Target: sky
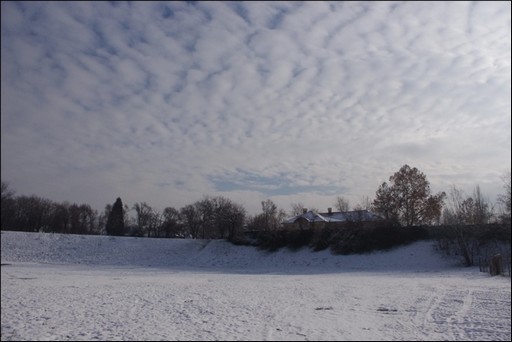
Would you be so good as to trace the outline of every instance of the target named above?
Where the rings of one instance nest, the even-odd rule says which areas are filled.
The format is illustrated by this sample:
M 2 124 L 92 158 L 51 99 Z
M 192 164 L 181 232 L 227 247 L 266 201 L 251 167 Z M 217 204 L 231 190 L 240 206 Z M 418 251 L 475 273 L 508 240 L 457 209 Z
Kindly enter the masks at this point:
M 144 201 L 159 211 L 169 206 L 179 208 L 208 196 L 223 196 L 243 205 L 251 215 L 261 211 L 261 201 L 270 199 L 287 211 L 293 202 L 323 210 L 333 206 L 336 196 L 343 196 L 353 206 L 374 195 L 379 185 L 406 164 L 425 173 L 433 192 L 448 191 L 453 184 L 470 195 L 476 184 L 492 203 L 503 190 L 502 176 L 511 166 L 511 2 L 74 2 L 1 2 L 1 177 L 16 193 L 90 205 L 99 211 L 119 197 L 128 205 Z
M 377 341 L 511 341 L 511 284 L 509 276 L 493 276 L 479 271 L 478 266 L 462 268 L 460 256 L 445 257 L 433 249 L 433 241 L 421 241 L 387 251 L 353 255 L 333 255 L 328 251 L 312 252 L 306 248 L 295 251 L 284 249 L 271 253 L 247 246 L 236 246 L 224 240 L 161 239 L 53 234 L 1 231 L 1 324 L 2 340 L 93 341 Z M 510 255 L 510 243 L 502 250 Z

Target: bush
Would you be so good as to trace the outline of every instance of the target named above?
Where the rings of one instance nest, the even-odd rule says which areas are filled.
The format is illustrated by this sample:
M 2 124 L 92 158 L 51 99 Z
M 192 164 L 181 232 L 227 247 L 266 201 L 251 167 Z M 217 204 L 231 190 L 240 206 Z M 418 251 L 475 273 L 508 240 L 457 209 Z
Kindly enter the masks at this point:
M 422 239 L 428 238 L 429 233 L 424 227 L 412 227 L 404 228 L 391 224 L 388 223 L 377 226 L 373 225 L 369 226 L 357 225 L 342 227 L 331 227 L 301 230 L 288 230 L 258 232 L 255 237 L 256 245 L 261 249 L 271 251 L 275 251 L 284 247 L 294 250 L 307 246 L 314 251 L 320 251 L 329 248 L 335 254 L 349 254 L 371 252 L 369 251 L 387 249 Z
M 350 227 L 339 229 L 330 239 L 330 243 L 331 249 L 334 254 L 349 254 L 370 252 L 376 250 L 384 250 L 416 241 L 428 238 L 429 235 L 427 229 L 420 227 L 400 227 L 396 225 L 386 224 L 387 225 Z
M 438 249 L 446 255 L 450 255 L 461 256 L 463 261 L 464 265 L 469 266 L 475 265 L 479 259 L 488 259 L 491 255 L 502 253 L 505 255 L 509 255 L 511 236 L 511 226 L 504 224 L 487 224 L 483 225 L 449 225 L 436 227 L 430 235 L 436 237 Z
M 240 246 L 251 246 L 255 244 L 251 242 L 251 241 L 242 234 L 237 234 L 233 237 L 226 239 L 230 242 L 235 245 Z
M 301 248 L 309 245 L 313 235 L 313 231 L 309 229 L 307 230 L 294 230 L 285 232 L 285 237 L 286 245 L 289 249 L 293 250 L 297 250 Z
M 257 236 L 256 241 L 258 248 L 265 250 L 272 251 L 276 251 L 285 246 L 286 246 L 286 241 L 284 231 L 266 231 L 260 232 Z
M 331 241 L 331 239 L 334 233 L 333 229 L 327 227 L 327 228 L 322 229 L 318 229 L 313 232 L 311 241 L 309 245 L 309 247 L 313 249 L 313 251 L 320 251 L 329 248 Z

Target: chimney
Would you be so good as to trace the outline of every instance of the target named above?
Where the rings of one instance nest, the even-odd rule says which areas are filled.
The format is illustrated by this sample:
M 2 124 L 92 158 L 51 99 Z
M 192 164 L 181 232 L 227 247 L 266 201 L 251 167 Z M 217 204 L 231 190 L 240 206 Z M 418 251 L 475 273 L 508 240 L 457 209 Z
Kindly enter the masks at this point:
M 328 209 L 328 214 L 331 215 L 332 215 L 332 209 L 330 206 Z
M 303 208 L 303 214 L 307 213 L 308 209 L 307 211 L 307 208 Z

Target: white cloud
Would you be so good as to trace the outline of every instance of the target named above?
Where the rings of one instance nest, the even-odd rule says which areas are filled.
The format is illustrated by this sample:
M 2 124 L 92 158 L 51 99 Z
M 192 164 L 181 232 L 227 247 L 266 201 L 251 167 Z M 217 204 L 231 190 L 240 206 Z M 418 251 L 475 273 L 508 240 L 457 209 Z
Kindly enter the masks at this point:
M 308 198 L 304 187 L 311 187 L 311 200 L 326 203 L 330 193 L 318 193 L 318 187 L 330 185 L 357 202 L 361 196 L 373 196 L 378 185 L 406 163 L 420 169 L 439 184 L 460 183 L 471 187 L 485 181 L 494 198 L 501 182 L 498 175 L 510 164 L 510 6 L 506 3 L 409 3 L 323 2 L 173 3 L 28 3 L 3 3 L 2 8 L 2 178 L 20 193 L 36 193 L 59 200 L 84 201 L 99 209 L 122 193 L 124 202 L 147 201 L 162 209 L 169 205 L 179 207 L 209 194 L 220 193 L 233 196 L 249 208 L 259 208 L 259 202 L 267 196 L 283 202 Z M 232 177 L 249 188 L 226 191 L 211 180 L 230 181 Z M 247 174 L 262 176 L 259 190 L 252 189 Z

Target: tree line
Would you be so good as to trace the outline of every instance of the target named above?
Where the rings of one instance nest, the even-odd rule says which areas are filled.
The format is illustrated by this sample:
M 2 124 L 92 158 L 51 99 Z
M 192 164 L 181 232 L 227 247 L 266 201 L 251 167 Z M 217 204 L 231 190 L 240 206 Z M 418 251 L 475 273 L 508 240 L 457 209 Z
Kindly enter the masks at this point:
M 87 204 L 80 204 L 65 202 L 59 203 L 37 196 L 15 196 L 14 191 L 10 190 L 7 183 L 1 182 L 1 230 L 7 230 L 36 232 L 48 232 L 70 234 L 102 234 L 116 236 L 156 237 L 165 238 L 221 239 L 234 240 L 241 232 L 248 218 L 244 207 L 222 196 L 204 198 L 178 210 L 172 207 L 167 207 L 161 212 L 153 208 L 145 202 L 135 203 L 131 208 L 122 202 L 121 198 L 117 198 L 113 204 L 107 204 L 103 212 L 99 213 Z M 128 216 L 131 209 L 135 212 L 135 217 Z
M 305 207 L 302 203 L 293 203 L 291 212 L 287 213 L 269 199 L 261 202 L 262 208 L 260 213 L 253 216 L 248 215 L 244 207 L 223 196 L 206 196 L 202 199 L 178 209 L 168 206 L 161 212 L 153 208 L 145 202 L 136 203 L 130 208 L 119 198 L 112 204 L 107 204 L 103 212 L 99 213 L 89 205 L 65 202 L 59 203 L 37 196 L 16 195 L 5 181 L 1 181 L 1 230 L 37 231 L 74 234 L 95 234 L 140 236 L 170 238 L 219 239 L 234 241 L 242 237 L 244 230 L 275 231 L 280 229 L 282 223 L 288 215 L 293 216 L 302 214 Z M 367 209 L 400 226 L 411 226 L 449 224 L 463 224 L 510 223 L 511 207 L 510 171 L 502 177 L 505 193 L 499 196 L 495 206 L 483 196 L 478 185 L 470 196 L 453 185 L 447 193 L 443 192 L 432 194 L 426 175 L 416 168 L 405 165 L 377 188 L 374 200 L 365 198 L 353 208 L 356 210 Z M 338 211 L 349 211 L 349 201 L 339 195 L 333 204 Z M 133 209 L 135 217 L 128 215 Z
M 373 210 L 385 218 L 396 222 L 403 226 L 433 225 L 446 224 L 452 225 L 456 224 L 469 225 L 495 223 L 510 223 L 511 209 L 511 182 L 510 171 L 502 176 L 505 193 L 499 196 L 495 205 L 482 194 L 478 185 L 476 185 L 472 195 L 467 195 L 453 184 L 448 193 L 442 192 L 431 194 L 430 185 L 425 174 L 415 168 L 405 165 L 389 178 L 389 183 L 383 182 L 377 190 L 375 198 L 372 203 Z

